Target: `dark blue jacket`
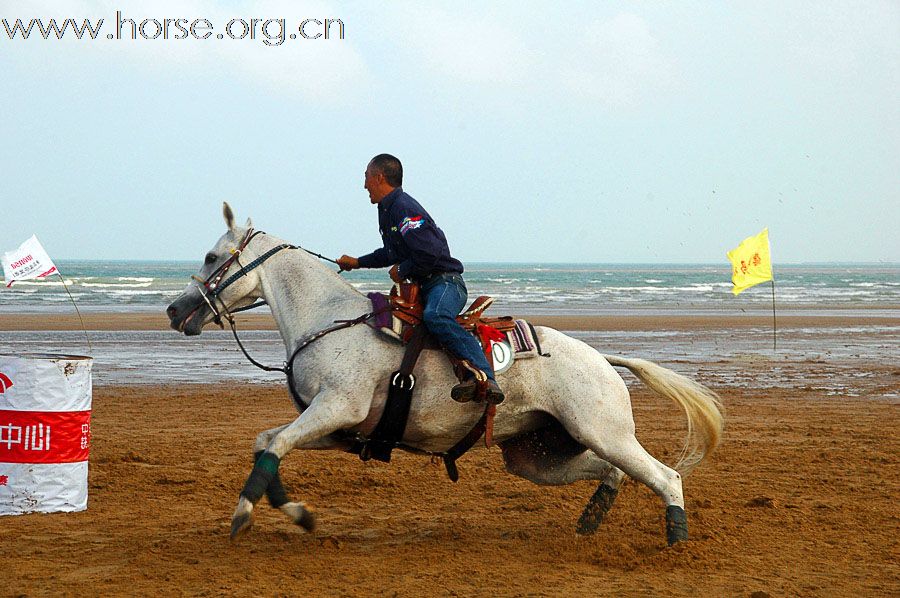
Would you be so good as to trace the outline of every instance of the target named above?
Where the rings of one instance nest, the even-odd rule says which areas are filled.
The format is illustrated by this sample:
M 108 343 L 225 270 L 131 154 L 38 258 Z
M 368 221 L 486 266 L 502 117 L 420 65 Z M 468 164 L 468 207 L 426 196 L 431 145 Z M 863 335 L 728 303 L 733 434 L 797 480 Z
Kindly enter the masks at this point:
M 367 268 L 380 268 L 397 264 L 400 277 L 421 281 L 432 274 L 445 272 L 463 273 L 463 264 L 451 256 L 448 244 L 443 233 L 430 216 L 414 198 L 404 192 L 401 187 L 397 187 L 380 201 L 378 208 L 379 226 L 383 247 L 358 258 L 360 267 Z

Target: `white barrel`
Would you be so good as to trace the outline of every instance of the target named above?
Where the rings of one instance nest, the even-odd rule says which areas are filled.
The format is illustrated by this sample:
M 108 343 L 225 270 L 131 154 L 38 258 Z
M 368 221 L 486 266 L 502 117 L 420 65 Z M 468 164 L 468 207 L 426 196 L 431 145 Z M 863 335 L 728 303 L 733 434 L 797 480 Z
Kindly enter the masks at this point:
M 46 354 L 0 355 L 0 515 L 19 514 L 31 512 L 69 512 L 85 510 L 87 506 L 88 457 L 91 437 L 90 424 L 92 393 L 92 357 Z

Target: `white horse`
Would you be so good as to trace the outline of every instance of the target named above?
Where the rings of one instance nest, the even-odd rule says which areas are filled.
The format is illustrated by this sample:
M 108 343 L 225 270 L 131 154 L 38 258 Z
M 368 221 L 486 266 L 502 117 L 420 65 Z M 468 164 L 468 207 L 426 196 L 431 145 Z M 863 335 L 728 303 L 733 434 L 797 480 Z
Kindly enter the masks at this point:
M 579 534 L 596 531 L 626 474 L 650 487 L 665 503 L 668 544 L 687 539 L 687 526 L 681 476 L 701 461 L 717 446 L 724 424 L 717 395 L 698 383 L 649 361 L 601 355 L 588 345 L 551 328 L 536 327 L 540 345 L 551 357 L 519 361 L 499 377 L 507 399 L 497 408 L 493 437 L 501 448 L 507 471 L 541 485 L 561 485 L 588 478 L 601 481 L 577 524 Z M 373 431 L 385 406 L 389 375 L 399 367 L 404 348 L 368 326 L 362 324 L 323 336 L 296 355 L 292 376 L 301 414 L 291 423 L 259 433 L 254 448 L 255 462 L 232 519 L 232 538 L 250 528 L 254 507 L 265 491 L 271 503 L 309 531 L 315 519 L 303 503 L 288 501 L 276 471 L 281 460 L 294 449 L 347 449 L 349 433 L 365 436 Z M 305 339 L 343 319 L 351 319 L 371 311 L 370 301 L 335 272 L 306 252 L 295 248 L 275 252 L 256 268 L 248 269 L 248 263 L 284 243 L 271 235 L 258 233 L 250 239 L 251 222 L 244 227 L 236 226 L 231 208 L 225 203 L 224 214 L 228 229 L 207 255 L 199 274 L 167 309 L 173 329 L 195 336 L 216 317 L 211 305 L 233 310 L 263 299 L 269 304 L 289 357 Z M 417 380 L 402 443 L 413 450 L 444 452 L 466 435 L 480 419 L 485 407 L 473 403 L 459 404 L 450 399 L 449 390 L 457 380 L 447 359 L 440 351 L 423 351 L 415 370 Z M 674 470 L 651 456 L 636 439 L 628 388 L 612 366 L 625 366 L 653 390 L 679 404 L 686 414 L 688 431 L 682 456 Z M 210 292 L 225 276 L 235 278 L 215 296 Z M 228 261 L 248 238 L 237 259 Z

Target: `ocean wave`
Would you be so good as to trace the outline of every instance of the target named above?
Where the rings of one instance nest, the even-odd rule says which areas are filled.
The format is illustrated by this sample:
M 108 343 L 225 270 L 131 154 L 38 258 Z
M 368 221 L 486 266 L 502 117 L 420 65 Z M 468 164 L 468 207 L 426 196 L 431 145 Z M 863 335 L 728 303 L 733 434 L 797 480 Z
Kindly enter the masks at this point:
M 652 286 L 625 286 L 619 287 L 611 286 L 598 289 L 601 292 L 609 292 L 632 291 L 656 292 L 663 291 L 671 291 L 671 288 Z
M 670 287 L 670 289 L 674 291 L 697 292 L 709 292 L 713 291 L 713 285 L 691 285 L 693 286 L 681 287 Z
M 888 288 L 900 285 L 900 283 L 882 282 L 860 282 L 856 283 L 849 283 L 849 287 L 874 288 Z
M 108 290 L 101 290 L 100 292 L 106 295 L 126 297 L 125 296 L 161 295 L 166 296 L 174 294 L 181 294 L 174 291 L 152 290 L 132 290 L 110 289 Z
M 695 283 L 690 286 L 680 287 L 668 287 L 669 289 L 677 291 L 698 292 L 711 292 L 716 288 L 726 287 L 730 288 L 734 285 L 730 283 L 719 283 L 703 284 Z
M 108 288 L 145 288 L 151 286 L 152 282 L 141 282 L 139 283 L 133 283 L 129 284 L 119 283 L 81 283 L 81 286 L 85 287 Z
M 41 299 L 42 302 L 69 302 L 70 300 L 69 295 L 65 294 L 56 294 L 52 295 L 44 295 Z M 91 297 L 87 294 L 81 293 L 72 293 L 71 295 L 73 299 L 86 299 Z
M 470 296 L 491 295 L 501 302 L 518 309 L 531 303 L 537 309 L 568 309 L 583 310 L 605 306 L 621 309 L 676 305 L 709 309 L 732 308 L 730 268 L 705 265 L 634 265 L 528 265 L 512 264 L 470 268 L 466 275 Z M 63 263 L 65 281 L 78 302 L 98 308 L 127 309 L 169 302 L 183 291 L 185 281 L 172 278 L 188 269 L 180 264 L 111 263 L 68 266 Z M 900 304 L 900 268 L 891 266 L 872 268 L 808 268 L 786 267 L 781 269 L 776 285 L 776 301 L 785 305 L 822 304 L 870 306 Z M 46 306 L 49 311 L 67 309 L 68 298 L 58 276 L 50 280 L 20 281 L 0 295 L 0 303 L 6 310 L 11 306 Z M 382 271 L 350 274 L 348 281 L 356 290 L 387 292 L 392 285 Z M 741 301 L 756 304 L 771 301 L 767 285 L 754 288 L 741 296 Z
M 15 281 L 14 286 L 47 286 L 51 287 L 58 286 L 60 287 L 64 285 L 63 281 L 55 280 L 44 280 L 44 281 L 33 279 L 31 280 L 19 281 Z M 64 279 L 65 285 L 72 286 L 75 284 L 72 279 Z
M 551 302 L 550 298 L 531 295 L 525 295 L 507 294 L 509 295 L 498 296 L 494 298 L 503 302 L 514 303 L 533 303 L 538 304 Z

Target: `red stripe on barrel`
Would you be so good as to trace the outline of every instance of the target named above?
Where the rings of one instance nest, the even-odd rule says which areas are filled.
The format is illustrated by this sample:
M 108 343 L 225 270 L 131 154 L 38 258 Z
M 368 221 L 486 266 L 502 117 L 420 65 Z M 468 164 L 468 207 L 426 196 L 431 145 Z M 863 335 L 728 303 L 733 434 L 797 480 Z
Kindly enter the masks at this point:
M 88 460 L 91 436 L 90 429 L 90 421 L 91 411 L 61 412 L 26 411 L 0 410 L 0 463 L 70 463 Z

